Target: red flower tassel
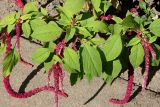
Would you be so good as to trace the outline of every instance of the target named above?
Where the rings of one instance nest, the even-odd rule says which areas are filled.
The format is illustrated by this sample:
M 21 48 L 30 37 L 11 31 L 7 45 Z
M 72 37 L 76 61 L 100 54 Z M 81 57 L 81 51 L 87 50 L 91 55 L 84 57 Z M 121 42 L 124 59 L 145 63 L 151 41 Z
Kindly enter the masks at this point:
M 114 103 L 115 104 L 123 104 L 128 103 L 129 100 L 131 95 L 133 86 L 134 76 L 134 70 L 132 66 L 130 65 L 129 64 L 128 77 L 128 83 L 126 92 L 125 96 L 123 100 L 111 99 L 110 98 L 110 102 Z

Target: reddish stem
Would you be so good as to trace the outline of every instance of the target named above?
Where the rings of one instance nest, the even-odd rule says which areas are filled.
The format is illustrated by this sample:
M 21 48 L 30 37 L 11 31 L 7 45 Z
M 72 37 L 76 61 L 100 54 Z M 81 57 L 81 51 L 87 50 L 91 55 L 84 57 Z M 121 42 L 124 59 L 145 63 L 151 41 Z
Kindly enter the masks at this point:
M 110 102 L 114 103 L 115 104 L 123 104 L 128 103 L 129 100 L 131 95 L 133 86 L 134 76 L 134 71 L 133 67 L 129 64 L 128 77 L 128 83 L 125 96 L 123 100 L 111 99 L 110 98 Z
M 16 1 L 16 5 L 20 8 L 22 9 L 23 12 L 24 4 L 21 0 L 14 0 Z
M 112 19 L 114 17 L 112 15 L 104 16 L 104 15 L 99 18 L 103 21 L 104 20 L 108 21 Z
M 7 55 L 11 50 L 12 49 L 11 38 L 8 32 L 5 33 L 6 40 L 5 41 L 6 45 L 7 45 L 5 54 Z
M 27 98 L 32 96 L 42 91 L 53 91 L 54 93 L 55 89 L 52 87 L 45 86 L 38 88 L 36 88 L 27 92 L 23 93 L 18 93 L 13 90 L 10 84 L 10 80 L 9 77 L 11 76 L 8 76 L 3 78 L 3 83 L 5 88 L 9 95 L 13 96 L 11 97 L 22 98 Z M 62 92 L 58 90 L 58 92 L 57 93 L 62 96 L 65 97 L 69 96 L 68 95 L 64 93 L 62 93 Z

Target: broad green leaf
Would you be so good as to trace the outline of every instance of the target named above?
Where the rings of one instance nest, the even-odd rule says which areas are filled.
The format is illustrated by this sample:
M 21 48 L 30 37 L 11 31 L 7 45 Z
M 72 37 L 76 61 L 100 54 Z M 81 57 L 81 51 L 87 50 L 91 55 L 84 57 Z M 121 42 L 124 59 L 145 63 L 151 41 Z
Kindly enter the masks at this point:
M 27 14 L 23 15 L 19 18 L 24 21 L 25 20 L 31 19 L 32 14 L 31 16 L 31 14 Z
M 45 25 L 42 26 L 35 29 L 31 36 L 36 39 L 44 42 L 54 41 L 55 40 L 61 35 L 62 31 L 62 29 L 54 22 L 50 22 L 49 24 Z
M 36 3 L 34 2 L 31 2 L 27 3 L 24 7 L 24 11 L 23 9 L 24 14 L 27 14 L 33 12 L 38 11 L 37 6 L 36 8 Z
M 78 71 L 80 71 L 80 67 L 79 56 L 78 55 L 73 49 L 66 47 L 64 51 L 64 63 L 70 66 L 70 68 L 75 69 Z
M 46 16 L 48 15 L 48 13 L 46 9 L 42 7 L 41 8 L 41 13 Z
M 129 56 L 130 61 L 133 67 L 135 68 L 139 67 L 139 65 L 143 62 L 144 58 L 144 50 L 141 44 L 140 43 L 136 45 L 131 48 L 131 54 Z
M 15 28 L 15 24 L 11 24 L 13 25 L 8 25 L 7 28 L 7 32 L 9 33 Z
M 113 30 L 113 34 L 116 35 L 121 35 L 123 27 L 123 26 L 119 24 L 115 24 L 113 28 L 115 28 Z
M 97 76 L 101 75 L 102 71 L 102 63 L 100 55 L 97 49 L 87 44 L 86 43 L 83 49 L 81 54 L 82 58 L 83 66 L 83 70 L 88 79 L 90 80 L 94 77 L 92 76 Z
M 85 28 L 83 27 L 75 27 L 78 29 L 78 33 L 84 36 L 84 38 L 86 38 L 90 36 L 92 37 L 91 33 Z
M 0 25 L 4 27 L 7 25 L 13 25 L 16 21 L 16 17 L 15 19 L 16 13 L 14 12 L 12 13 L 11 13 L 3 18 L 4 19 L 0 20 Z
M 90 40 L 92 41 L 91 42 L 96 45 L 100 45 L 105 43 L 105 40 L 102 38 L 94 38 Z
M 120 54 L 122 50 L 122 43 L 121 36 L 119 35 L 113 35 L 109 37 L 106 42 L 103 50 L 104 53 L 107 61 L 110 61 L 116 59 Z
M 19 58 L 18 52 L 17 52 L 15 48 L 13 49 L 12 49 L 10 53 L 4 58 L 3 63 L 3 76 L 9 76 L 12 71 L 12 70 L 18 62 Z
M 113 61 L 107 62 L 105 66 L 106 66 L 106 68 L 105 73 L 104 71 L 102 75 L 104 79 L 107 83 L 111 84 L 116 77 L 118 76 L 122 69 L 122 66 L 120 60 L 115 60 Z
M 50 41 L 49 43 L 48 50 L 49 48 L 50 52 L 53 52 L 54 48 L 55 50 L 56 44 L 54 42 Z
M 146 10 L 146 3 L 143 1 L 139 1 L 139 5 L 141 9 L 142 7 L 142 9 Z
M 32 29 L 35 30 L 35 29 L 43 26 L 43 25 L 47 25 L 47 24 L 44 20 L 40 19 L 33 19 L 35 20 L 31 20 L 30 23 Z
M 65 71 L 67 71 L 69 73 L 77 73 L 77 70 L 70 67 L 68 64 L 64 63 L 62 64 L 64 65 L 62 65 Z
M 32 60 L 36 63 L 42 63 L 43 62 L 49 57 L 50 53 L 49 49 L 45 48 L 41 48 L 37 50 L 36 51 L 32 56 Z
M 106 33 L 107 31 L 107 26 L 104 22 L 100 21 L 88 20 L 88 21 L 85 26 L 85 27 L 92 28 L 92 31 L 97 32 Z
M 61 13 L 60 15 L 60 19 L 56 22 L 59 24 L 63 26 L 67 26 L 71 25 L 71 21 L 72 19 L 67 17 L 64 13 Z
M 62 15 L 64 16 L 69 20 L 71 20 L 73 17 L 73 13 L 72 15 L 71 11 L 65 9 L 64 7 L 58 6 L 57 8 L 59 12 L 60 10 L 61 14 Z M 61 16 L 61 17 L 62 17 L 62 16 Z
M 44 67 L 46 74 L 48 72 L 54 63 L 54 61 L 52 60 L 48 62 L 44 62 Z
M 157 40 L 157 36 L 153 36 L 149 38 L 149 43 L 152 43 L 156 41 Z
M 73 38 L 76 31 L 77 30 L 73 27 L 72 27 L 68 29 L 67 29 L 65 38 L 66 42 L 67 42 Z
M 93 6 L 97 12 L 101 11 L 100 7 L 101 1 L 102 0 L 91 0 L 91 1 L 93 5 Z
M 22 30 L 25 35 L 25 37 L 29 38 L 28 37 L 30 36 L 31 32 L 31 28 L 28 21 L 27 21 L 23 23 L 22 24 Z
M 129 16 L 128 16 L 123 20 L 122 25 L 128 28 L 135 28 L 133 29 L 139 28 L 139 25 L 138 24 L 130 14 Z
M 121 18 L 114 15 L 113 14 L 113 18 L 112 19 L 117 23 L 122 23 L 123 20 Z
M 102 1 L 103 5 L 103 12 L 106 13 L 109 8 L 112 4 L 108 1 Z
M 79 74 L 77 73 L 72 73 L 71 72 L 70 79 L 71 86 L 75 85 L 80 79 Z
M 160 28 L 160 19 L 158 19 L 154 21 L 150 24 L 149 28 L 152 33 L 159 37 L 160 37 L 160 30 L 159 32 Z
M 131 46 L 136 45 L 139 43 L 140 43 L 141 39 L 137 37 L 135 37 L 131 39 L 127 45 L 127 46 Z
M 70 11 L 72 15 L 73 15 L 81 11 L 84 5 L 85 1 L 86 0 L 66 0 L 63 7 L 64 7 L 65 10 Z

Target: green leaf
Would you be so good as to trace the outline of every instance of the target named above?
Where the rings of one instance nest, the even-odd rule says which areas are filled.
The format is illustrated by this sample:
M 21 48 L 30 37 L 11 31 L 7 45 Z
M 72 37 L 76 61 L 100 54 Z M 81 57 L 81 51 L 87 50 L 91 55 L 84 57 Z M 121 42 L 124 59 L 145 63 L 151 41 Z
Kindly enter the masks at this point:
M 48 72 L 54 63 L 54 61 L 52 60 L 49 62 L 44 62 L 44 67 L 46 74 Z
M 9 74 L 13 71 L 12 70 L 18 62 L 19 58 L 18 52 L 17 52 L 15 48 L 13 49 L 12 49 L 10 53 L 7 55 L 3 61 L 3 76 L 6 76 L 4 77 L 11 75 Z
M 29 38 L 29 37 L 31 33 L 31 28 L 27 20 L 26 22 L 22 23 L 22 30 L 25 35 L 25 37 Z
M 113 61 L 107 62 L 105 66 L 106 66 L 106 68 L 105 73 L 104 71 L 102 75 L 104 79 L 107 83 L 111 84 L 116 77 L 118 76 L 122 69 L 122 66 L 120 60 L 115 60 Z
M 15 28 L 15 24 L 11 25 L 8 25 L 7 28 L 7 32 L 9 33 Z
M 122 43 L 121 36 L 119 35 L 113 35 L 109 37 L 106 42 L 103 50 L 104 53 L 107 61 L 110 61 L 116 59 L 120 54 L 122 50 Z
M 0 22 L 0 25 L 4 27 L 7 25 L 13 25 L 16 21 L 16 17 L 15 19 L 16 13 L 14 12 L 12 13 L 11 13 L 3 18 Z
M 86 0 L 66 0 L 64 6 L 63 6 L 65 10 L 70 11 L 72 15 L 73 15 L 81 11 L 84 5 L 85 1 Z
M 139 1 L 139 4 L 140 8 L 144 9 L 145 11 L 147 6 L 146 3 L 144 1 Z
M 70 80 L 71 86 L 75 85 L 79 79 L 79 77 L 78 73 L 71 73 L 70 78 Z
M 1 41 L 0 42 L 0 56 L 4 53 L 6 49 L 6 45 Z
M 127 45 L 127 46 L 131 46 L 136 45 L 139 43 L 140 43 L 141 39 L 137 37 L 135 37 L 131 39 Z
M 139 28 L 139 25 L 138 24 L 130 14 L 129 16 L 128 16 L 123 20 L 122 25 L 128 28 L 135 28 L 133 29 Z
M 106 13 L 109 8 L 112 4 L 108 1 L 102 1 L 104 5 L 103 8 L 103 12 Z
M 156 41 L 157 40 L 157 36 L 153 36 L 149 38 L 149 43 L 152 43 Z
M 72 28 L 67 29 L 65 38 L 66 42 L 67 42 L 73 38 L 76 31 L 75 27 L 70 27 Z
M 36 8 L 36 3 L 34 2 L 31 2 L 27 3 L 24 7 L 24 11 L 23 9 L 24 14 L 27 14 L 33 12 L 38 11 L 37 6 Z
M 101 11 L 100 7 L 101 1 L 102 0 L 91 0 L 91 1 L 93 5 L 93 6 L 97 12 Z
M 35 30 L 35 29 L 43 26 L 43 25 L 47 25 L 47 24 L 44 20 L 40 19 L 33 19 L 35 20 L 31 20 L 30 23 L 32 29 Z
M 25 20 L 31 19 L 32 14 L 31 16 L 31 14 L 27 14 L 23 15 L 19 18 L 24 21 Z
M 48 13 L 46 9 L 42 7 L 41 8 L 41 13 L 46 16 L 48 15 Z
M 87 44 L 86 43 L 83 49 L 81 54 L 82 58 L 83 66 L 83 70 L 88 79 L 90 80 L 94 77 L 92 76 L 97 76 L 101 75 L 102 71 L 102 63 L 100 55 L 97 49 Z
M 49 48 L 50 52 L 53 52 L 54 48 L 55 50 L 56 44 L 54 42 L 50 41 L 49 43 L 48 50 Z
M 69 73 L 77 73 L 77 70 L 70 67 L 68 64 L 64 63 L 62 64 L 64 65 L 62 65 L 65 71 L 67 71 Z
M 78 33 L 84 36 L 84 38 L 86 38 L 90 36 L 92 37 L 91 33 L 84 27 L 75 27 L 78 29 Z
M 34 38 L 43 42 L 47 42 L 56 40 L 61 34 L 62 33 L 62 29 L 54 22 L 50 22 L 49 24 L 45 25 L 42 26 L 35 29 L 31 36 Z
M 36 63 L 42 63 L 43 62 L 49 57 L 50 53 L 49 49 L 45 48 L 41 48 L 37 50 L 36 51 L 32 56 L 32 60 Z
M 121 18 L 114 15 L 113 14 L 113 18 L 112 19 L 117 23 L 122 23 L 123 20 Z
M 150 24 L 149 28 L 152 33 L 159 37 L 160 37 L 160 30 L 159 32 L 160 28 L 160 19 L 158 19 L 154 21 Z
M 130 61 L 133 67 L 135 68 L 139 67 L 139 65 L 143 62 L 144 58 L 144 50 L 141 44 L 140 43 L 136 45 L 131 48 L 131 54 L 129 56 Z
M 73 49 L 66 47 L 64 51 L 64 63 L 68 65 L 73 69 L 78 70 L 76 71 L 80 71 L 80 67 L 79 56 L 78 55 Z
M 92 41 L 91 42 L 96 45 L 100 45 L 105 43 L 105 40 L 102 38 L 94 38 L 90 40 Z

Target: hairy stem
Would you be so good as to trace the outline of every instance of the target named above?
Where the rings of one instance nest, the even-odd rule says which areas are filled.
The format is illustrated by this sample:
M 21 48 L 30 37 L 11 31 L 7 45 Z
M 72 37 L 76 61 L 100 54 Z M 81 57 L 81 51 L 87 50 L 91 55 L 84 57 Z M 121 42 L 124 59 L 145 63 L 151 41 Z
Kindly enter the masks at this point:
M 123 104 L 128 103 L 129 100 L 131 95 L 133 86 L 134 76 L 134 71 L 133 67 L 129 64 L 128 77 L 128 83 L 125 96 L 123 100 L 111 99 L 110 98 L 110 102 L 114 103 L 115 104 Z

